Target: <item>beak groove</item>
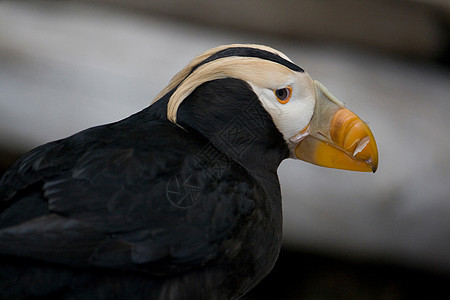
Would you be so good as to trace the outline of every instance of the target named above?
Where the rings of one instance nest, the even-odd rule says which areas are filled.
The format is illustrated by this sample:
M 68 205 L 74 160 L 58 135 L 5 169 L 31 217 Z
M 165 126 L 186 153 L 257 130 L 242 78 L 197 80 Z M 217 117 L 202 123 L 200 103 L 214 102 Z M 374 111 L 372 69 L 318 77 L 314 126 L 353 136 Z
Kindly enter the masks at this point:
M 369 127 L 355 114 L 349 110 L 318 82 L 315 82 L 316 92 L 316 109 L 309 125 L 295 136 L 291 138 L 291 142 L 297 144 L 295 148 L 295 154 L 297 158 L 320 166 L 354 171 L 373 172 L 377 171 L 378 161 L 378 153 L 375 139 Z

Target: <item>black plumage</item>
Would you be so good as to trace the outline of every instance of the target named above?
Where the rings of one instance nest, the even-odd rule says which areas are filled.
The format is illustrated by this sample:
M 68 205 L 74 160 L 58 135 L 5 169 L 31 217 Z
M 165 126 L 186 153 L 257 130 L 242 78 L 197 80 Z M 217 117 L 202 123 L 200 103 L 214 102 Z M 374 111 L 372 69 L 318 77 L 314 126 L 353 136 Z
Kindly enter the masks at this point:
M 281 53 L 266 46 L 252 45 L 231 45 L 214 48 L 197 57 L 175 76 L 149 107 L 121 121 L 88 129 L 69 137 L 39 147 L 24 155 L 6 172 L 0 183 L 0 299 L 26 299 L 55 297 L 70 299 L 237 299 L 251 289 L 272 269 L 281 247 L 282 225 L 281 195 L 277 169 L 282 160 L 291 157 L 327 167 L 370 172 L 377 169 L 378 155 L 375 140 L 368 126 L 321 85 Z
M 233 77 L 209 81 L 199 86 L 181 103 L 175 124 L 167 120 L 167 104 L 173 90 L 147 108 L 121 121 L 88 129 L 70 137 L 43 145 L 27 153 L 10 168 L 1 180 L 2 213 L 0 217 L 0 294 L 5 299 L 53 296 L 74 299 L 229 299 L 241 296 L 259 282 L 273 267 L 281 245 L 281 194 L 276 170 L 281 161 L 289 156 L 289 150 L 281 134 L 251 88 L 245 81 Z

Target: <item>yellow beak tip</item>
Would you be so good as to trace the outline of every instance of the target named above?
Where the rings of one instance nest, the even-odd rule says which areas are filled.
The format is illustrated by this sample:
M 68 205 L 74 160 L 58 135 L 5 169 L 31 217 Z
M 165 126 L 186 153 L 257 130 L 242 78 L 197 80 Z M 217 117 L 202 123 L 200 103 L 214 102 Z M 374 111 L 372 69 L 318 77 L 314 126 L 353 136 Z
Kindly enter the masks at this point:
M 320 166 L 351 171 L 370 172 L 376 173 L 378 165 L 378 152 L 375 140 L 372 133 L 367 125 L 357 116 L 352 112 L 347 109 L 340 109 L 335 114 L 331 123 L 329 140 L 317 134 L 307 136 L 296 146 L 295 151 L 296 157 L 300 159 Z
M 305 136 L 305 129 L 299 132 L 294 139 L 289 141 L 294 143 L 295 155 L 297 158 L 314 164 L 319 166 L 352 171 L 367 172 L 376 172 L 378 165 L 378 151 L 374 137 L 368 125 L 355 114 L 349 110 L 326 89 L 319 83 L 315 81 L 316 97 L 316 104 L 313 115 L 310 122 L 306 128 L 307 134 Z
M 372 172 L 375 173 L 377 171 L 378 167 L 378 162 L 372 165 Z

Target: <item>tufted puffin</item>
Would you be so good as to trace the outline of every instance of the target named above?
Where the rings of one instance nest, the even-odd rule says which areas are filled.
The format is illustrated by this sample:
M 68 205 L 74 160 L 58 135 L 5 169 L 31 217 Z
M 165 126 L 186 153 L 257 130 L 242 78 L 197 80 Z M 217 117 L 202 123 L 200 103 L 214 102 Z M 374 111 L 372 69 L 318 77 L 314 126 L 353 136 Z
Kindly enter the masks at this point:
M 292 158 L 331 168 L 376 172 L 378 161 L 377 146 L 370 129 L 361 119 L 349 110 L 323 86 L 281 52 L 263 45 L 233 44 L 214 48 L 198 56 L 176 75 L 148 107 L 120 121 L 87 129 L 66 138 L 48 143 L 32 150 L 19 159 L 4 175 L 0 183 L 0 299 L 26 299 L 54 297 L 65 299 L 238 299 L 260 282 L 272 269 L 280 251 L 282 236 L 282 203 L 277 169 L 283 159 Z

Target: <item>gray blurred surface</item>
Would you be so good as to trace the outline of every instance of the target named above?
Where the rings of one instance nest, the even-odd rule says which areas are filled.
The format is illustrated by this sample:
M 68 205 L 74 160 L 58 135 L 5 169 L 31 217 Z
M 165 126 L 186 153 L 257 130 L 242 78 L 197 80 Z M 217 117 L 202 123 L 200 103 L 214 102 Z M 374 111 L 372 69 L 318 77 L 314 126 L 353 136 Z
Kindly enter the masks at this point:
M 84 0 L 91 3 L 95 2 L 119 5 L 124 7 L 177 18 L 209 26 L 216 26 L 263 33 L 279 36 L 314 41 L 326 40 L 350 43 L 387 52 L 417 57 L 437 58 L 441 56 L 443 48 L 448 47 L 449 40 L 447 31 L 450 25 L 450 0 L 397 0 L 393 1 L 379 0 L 298 0 L 294 1 L 286 0 L 169 0 L 163 1 L 129 0 Z
M 450 141 L 448 134 L 450 127 L 450 75 L 448 70 L 418 62 L 410 62 L 332 45 L 303 43 L 287 39 L 275 39 L 260 35 L 221 31 L 167 20 L 72 2 L 52 3 L 2 1 L 0 5 L 0 145 L 12 149 L 28 150 L 42 143 L 67 136 L 88 127 L 121 119 L 147 106 L 174 74 L 196 55 L 219 44 L 238 43 L 262 43 L 281 50 L 323 84 L 352 110 L 369 123 L 379 145 L 380 165 L 377 174 L 355 173 L 321 168 L 292 160 L 284 161 L 279 170 L 283 194 L 285 221 L 285 242 L 286 246 L 357 256 L 389 260 L 405 264 L 450 270 Z

